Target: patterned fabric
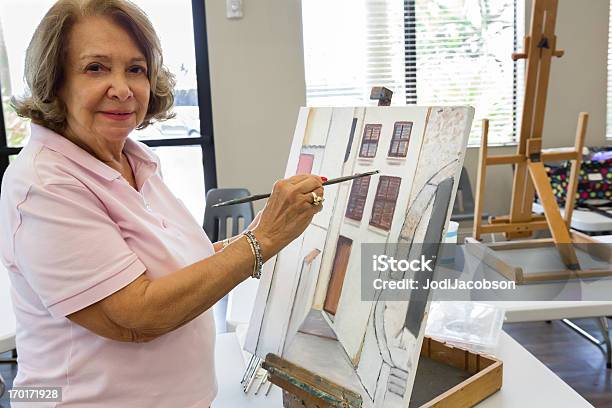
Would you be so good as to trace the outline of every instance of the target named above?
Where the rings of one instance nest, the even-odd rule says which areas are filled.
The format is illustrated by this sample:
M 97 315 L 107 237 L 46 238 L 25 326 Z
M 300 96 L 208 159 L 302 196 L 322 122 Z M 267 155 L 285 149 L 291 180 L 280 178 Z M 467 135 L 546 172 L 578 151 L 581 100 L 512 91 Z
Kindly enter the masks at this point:
M 578 206 L 584 205 L 588 200 L 612 200 L 612 159 L 607 159 L 602 161 L 588 160 L 584 161 L 581 166 L 578 182 L 575 205 Z M 567 187 L 570 175 L 571 166 L 571 162 L 566 162 L 559 166 L 546 166 L 547 171 L 555 197 L 560 207 L 565 205 Z

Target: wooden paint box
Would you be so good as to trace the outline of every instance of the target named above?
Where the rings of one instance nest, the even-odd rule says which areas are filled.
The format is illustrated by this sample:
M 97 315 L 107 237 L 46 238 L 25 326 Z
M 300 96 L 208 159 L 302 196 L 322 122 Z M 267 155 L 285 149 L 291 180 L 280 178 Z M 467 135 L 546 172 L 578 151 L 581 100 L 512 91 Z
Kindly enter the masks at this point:
M 503 363 L 495 358 L 456 347 L 426 337 L 423 342 L 416 378 L 413 389 L 410 406 L 416 408 L 465 408 L 474 406 L 500 389 L 502 385 Z M 283 407 L 288 408 L 362 408 L 362 399 L 360 395 L 293 364 L 273 354 L 268 354 L 262 368 L 268 370 L 270 381 L 283 389 Z
M 474 406 L 499 390 L 502 386 L 503 372 L 503 363 L 493 357 L 473 352 L 425 337 L 421 351 L 421 355 L 411 398 L 410 407 L 431 408 L 465 408 Z

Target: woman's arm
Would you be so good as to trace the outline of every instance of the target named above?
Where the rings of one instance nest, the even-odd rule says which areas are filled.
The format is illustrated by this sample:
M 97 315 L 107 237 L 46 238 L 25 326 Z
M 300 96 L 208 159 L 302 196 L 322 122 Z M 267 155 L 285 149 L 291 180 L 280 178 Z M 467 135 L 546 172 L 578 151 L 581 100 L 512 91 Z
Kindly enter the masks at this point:
M 248 230 L 252 230 L 258 225 L 260 217 L 262 212 L 260 210 L 256 215 L 253 220 L 246 229 Z M 213 244 L 213 245 L 215 253 L 216 253 L 223 249 L 223 241 L 219 241 L 214 243 Z M 232 237 L 228 240 L 231 242 L 240 237 L 238 236 L 234 237 Z
M 222 250 L 223 246 L 223 241 L 218 241 L 214 243 L 213 244 L 214 252 L 216 253 Z
M 137 342 L 150 341 L 183 325 L 207 310 L 232 289 L 252 274 L 254 261 L 250 247 L 245 238 L 240 238 L 230 245 L 222 252 L 191 265 L 159 279 L 150 280 L 144 274 L 125 287 L 104 299 L 90 306 L 67 316 L 70 320 L 102 336 L 120 341 Z
M 102 336 L 120 341 L 137 342 L 150 341 L 187 323 L 211 307 L 232 289 L 252 274 L 254 261 L 250 246 L 245 237 L 241 237 L 216 254 L 161 278 L 150 280 L 143 274 L 130 284 L 102 300 L 68 316 L 70 320 Z M 295 176 L 277 183 L 258 224 L 252 231 L 261 244 L 264 262 L 303 232 L 316 212 L 322 208 L 312 206 L 311 190 L 323 195 L 320 179 L 312 176 Z

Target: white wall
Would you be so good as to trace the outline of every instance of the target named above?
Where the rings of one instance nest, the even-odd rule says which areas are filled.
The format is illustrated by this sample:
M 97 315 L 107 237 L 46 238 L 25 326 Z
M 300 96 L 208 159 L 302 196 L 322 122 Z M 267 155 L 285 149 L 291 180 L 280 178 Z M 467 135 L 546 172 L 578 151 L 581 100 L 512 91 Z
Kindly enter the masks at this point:
M 304 74 L 301 23 L 301 8 L 299 0 L 245 0 L 245 17 L 240 20 L 226 20 L 225 15 L 225 0 L 205 0 L 207 16 L 212 84 L 213 113 L 219 187 L 245 186 L 255 193 L 268 191 L 273 181 L 283 175 L 299 106 L 305 105 Z M 579 111 L 587 111 L 590 115 L 587 144 L 593 146 L 606 144 L 605 134 L 609 0 L 559 0 L 557 27 L 558 47 L 566 50 L 566 56 L 553 60 L 544 131 L 545 147 L 572 146 Z M 489 170 L 484 210 L 498 214 L 508 210 L 512 180 L 510 166 L 503 166 Z M 465 160 L 473 183 L 476 177 L 477 149 L 470 149 Z M 516 149 L 507 147 L 489 149 L 494 154 L 513 153 Z M 526 9 L 529 15 L 532 0 L 526 0 Z M 527 15 L 527 31 L 531 24 Z
M 253 193 L 269 192 L 274 181 L 283 177 L 299 108 L 305 105 L 305 87 L 301 19 L 301 6 L 299 0 L 244 0 L 244 19 L 228 20 L 225 16 L 226 0 L 205 0 L 211 76 L 213 119 L 218 180 L 219 187 L 246 187 Z

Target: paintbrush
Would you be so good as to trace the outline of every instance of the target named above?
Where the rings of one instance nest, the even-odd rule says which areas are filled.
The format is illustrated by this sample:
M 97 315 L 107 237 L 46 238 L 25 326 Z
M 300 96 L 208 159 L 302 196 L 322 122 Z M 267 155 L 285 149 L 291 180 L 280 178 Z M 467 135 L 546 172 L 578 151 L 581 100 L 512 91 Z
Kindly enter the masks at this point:
M 230 200 L 212 205 L 212 207 L 218 207 L 237 204 L 255 201 L 258 200 L 270 197 L 271 193 L 263 194 L 253 195 L 237 199 Z M 339 183 L 346 181 L 352 180 L 358 178 L 365 177 L 377 174 L 381 171 L 375 170 L 369 172 L 336 178 L 324 182 L 322 186 L 326 186 Z

